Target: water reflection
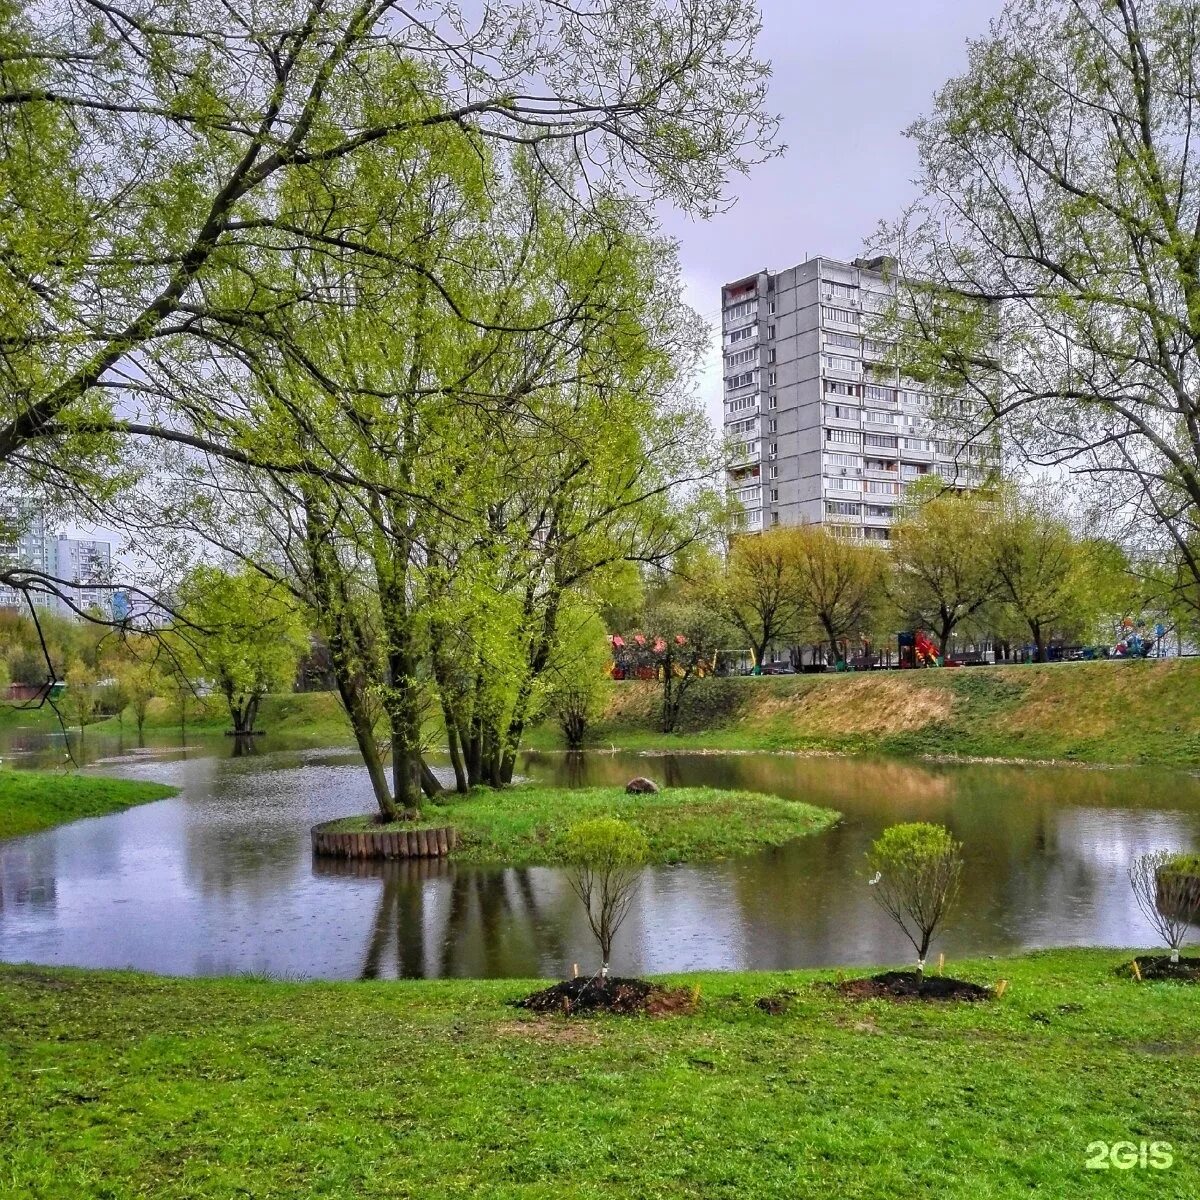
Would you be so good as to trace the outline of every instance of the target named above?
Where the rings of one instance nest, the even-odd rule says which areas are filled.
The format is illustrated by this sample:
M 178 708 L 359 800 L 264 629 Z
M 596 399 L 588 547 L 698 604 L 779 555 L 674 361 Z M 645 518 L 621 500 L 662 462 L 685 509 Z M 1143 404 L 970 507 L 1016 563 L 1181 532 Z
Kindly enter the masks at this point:
M 431 862 L 362 864 L 312 859 L 307 834 L 312 823 L 371 807 L 368 784 L 353 752 L 288 746 L 268 736 L 239 751 L 234 738 L 209 738 L 184 748 L 164 741 L 122 754 L 116 739 L 88 738 L 88 758 L 103 769 L 176 783 L 179 797 L 0 845 L 0 958 L 200 974 L 253 971 L 292 977 L 548 976 L 591 964 L 595 956 L 585 919 L 561 871 L 478 869 Z M 1147 848 L 1200 845 L 1200 779 L 1151 771 L 951 765 L 760 755 L 529 755 L 521 769 L 536 778 L 578 787 L 647 774 L 669 785 L 700 783 L 768 791 L 838 808 L 846 819 L 830 832 L 747 860 L 647 869 L 613 960 L 618 971 L 780 967 L 897 961 L 906 949 L 872 902 L 860 872 L 864 850 L 881 828 L 898 820 L 942 820 L 965 844 L 964 902 L 942 945 L 949 955 L 997 953 L 1028 946 L 1070 944 L 1144 945 L 1152 937 L 1135 906 L 1124 872 L 1131 856 Z M 62 746 L 44 737 L 9 740 L 0 750 L 31 764 L 57 762 Z

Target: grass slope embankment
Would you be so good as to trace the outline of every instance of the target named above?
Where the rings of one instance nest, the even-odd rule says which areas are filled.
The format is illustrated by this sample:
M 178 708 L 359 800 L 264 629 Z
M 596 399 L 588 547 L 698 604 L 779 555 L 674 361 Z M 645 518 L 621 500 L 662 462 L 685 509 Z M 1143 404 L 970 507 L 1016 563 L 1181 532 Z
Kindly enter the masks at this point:
M 269 694 L 262 701 L 256 728 L 266 733 L 300 737 L 331 744 L 348 743 L 354 739 L 336 692 Z M 187 732 L 220 734 L 232 727 L 227 707 L 220 697 L 209 696 L 189 702 L 186 723 Z M 48 704 L 38 709 L 22 708 L 16 705 L 0 705 L 0 729 L 24 729 L 56 733 L 61 727 L 57 716 Z M 156 697 L 150 702 L 144 728 L 146 732 L 179 731 L 180 722 L 178 709 L 168 700 Z M 120 724 L 114 715 L 88 724 L 87 732 L 116 733 Z M 126 735 L 136 734 L 136 722 L 132 710 L 126 709 L 123 725 Z M 70 732 L 78 733 L 65 709 L 62 716 Z
M 177 789 L 167 785 L 105 777 L 0 769 L 0 839 L 31 833 L 79 819 L 104 815 L 176 794 Z
M 913 756 L 927 754 L 1189 766 L 1200 765 L 1200 659 L 1124 661 L 748 678 L 716 678 L 699 681 L 692 692 L 678 733 L 667 735 L 656 729 L 659 692 L 656 684 L 630 681 L 612 684 L 606 714 L 589 732 L 589 744 L 633 749 L 816 750 Z M 534 731 L 530 743 L 542 749 L 561 744 L 556 729 L 548 725 Z
M 627 795 L 622 787 L 567 789 L 522 786 L 504 790 L 478 789 L 465 796 L 450 795 L 443 803 L 425 806 L 423 825 L 451 824 L 459 831 L 460 845 L 452 856 L 455 860 L 518 866 L 564 863 L 564 837 L 574 824 L 599 817 L 613 817 L 629 822 L 645 834 L 651 863 L 711 860 L 748 854 L 823 830 L 838 819 L 837 812 L 761 793 L 710 788 L 668 788 L 654 795 Z M 369 816 L 337 822 L 336 827 L 345 829 L 390 828 L 375 825 Z M 412 823 L 393 826 L 411 830 Z
M 522 1200 L 617 1197 L 733 1200 L 934 1196 L 965 1200 L 1023 1195 L 1188 1198 L 1200 1195 L 1200 1084 L 1193 1033 L 1200 1025 L 1200 988 L 1118 979 L 1119 951 L 1066 951 L 995 961 L 953 963 L 954 974 L 983 982 L 1010 981 L 1002 998 L 978 1005 L 855 1002 L 822 985 L 833 972 L 707 975 L 671 979 L 701 988 L 697 1014 L 663 1018 L 536 1018 L 505 1006 L 535 985 L 519 981 L 300 984 L 238 979 L 187 980 L 22 967 L 0 971 L 0 1176 L 5 1194 L 41 1200 L 136 1196 L 220 1200 L 232 1196 L 397 1198 L 438 1196 Z M 1100 1142 L 1170 1142 L 1171 1167 L 1091 1171 L 1084 1166 Z M 782 992 L 783 1014 L 768 1016 L 755 1000 Z

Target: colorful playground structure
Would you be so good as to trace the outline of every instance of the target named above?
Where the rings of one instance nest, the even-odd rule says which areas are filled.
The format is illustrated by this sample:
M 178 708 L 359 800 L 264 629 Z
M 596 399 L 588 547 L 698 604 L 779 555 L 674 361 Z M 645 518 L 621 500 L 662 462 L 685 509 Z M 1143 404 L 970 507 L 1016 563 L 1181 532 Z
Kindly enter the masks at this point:
M 899 654 L 899 665 L 902 669 L 922 667 L 939 667 L 944 665 L 942 656 L 937 646 L 924 630 L 918 629 L 912 632 L 902 632 L 898 634 Z

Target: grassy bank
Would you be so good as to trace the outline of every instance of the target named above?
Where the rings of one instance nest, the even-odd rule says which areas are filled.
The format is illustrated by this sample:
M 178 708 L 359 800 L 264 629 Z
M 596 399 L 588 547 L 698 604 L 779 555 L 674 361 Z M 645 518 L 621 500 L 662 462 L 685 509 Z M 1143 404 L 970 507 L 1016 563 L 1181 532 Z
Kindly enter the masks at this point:
M 619 787 L 572 789 L 517 787 L 500 793 L 481 788 L 463 797 L 453 796 L 445 803 L 425 808 L 426 825 L 453 823 L 460 833 L 460 846 L 452 856 L 459 861 L 502 863 L 509 866 L 562 863 L 564 838 L 571 826 L 594 817 L 611 816 L 627 821 L 645 833 L 653 863 L 709 860 L 746 854 L 822 830 L 838 819 L 836 812 L 760 793 L 704 788 L 669 788 L 657 794 L 629 796 Z M 338 822 L 339 829 L 377 828 L 368 817 Z
M 1026 759 L 1061 759 L 1100 763 L 1146 763 L 1181 766 L 1200 765 L 1200 659 L 1140 662 L 1114 661 L 1000 667 L 702 680 L 694 688 L 679 733 L 667 735 L 657 731 L 658 687 L 650 682 L 611 683 L 606 714 L 589 733 L 589 744 L 637 749 L 699 749 L 828 750 L 896 755 L 949 754 Z M 543 749 L 561 744 L 557 730 L 548 724 L 533 732 L 529 742 Z
M 176 788 L 161 784 L 82 775 L 34 772 L 0 769 L 0 838 L 19 836 L 82 818 L 104 815 L 175 794 Z
M 331 691 L 266 695 L 261 705 L 257 728 L 268 733 L 308 738 L 315 742 L 338 744 L 352 741 L 352 733 L 336 694 Z M 198 733 L 221 733 L 232 727 L 223 698 L 210 696 L 189 703 L 186 722 L 188 731 Z M 0 705 L 0 729 L 26 729 L 47 732 L 59 731 L 59 719 L 48 705 L 38 709 L 24 709 L 11 705 Z M 156 696 L 150 703 L 145 723 L 146 732 L 178 731 L 180 724 L 178 709 L 168 700 Z M 113 715 L 87 725 L 87 731 L 116 733 L 119 720 Z M 133 710 L 125 710 L 124 727 L 127 734 L 137 731 Z M 69 715 L 64 709 L 64 718 L 73 733 Z
M 302 985 L 244 980 L 187 980 L 26 968 L 0 968 L 0 1123 L 9 1131 L 0 1148 L 4 1194 L 33 1198 L 150 1197 L 553 1197 L 854 1198 L 1120 1195 L 1186 1198 L 1200 1194 L 1199 1084 L 1193 1032 L 1200 1026 L 1200 989 L 1115 978 L 1116 952 L 1072 951 L 954 965 L 956 973 L 982 982 L 1010 981 L 1002 999 L 968 1007 L 845 1001 L 821 984 L 832 972 L 688 977 L 702 989 L 698 1014 L 654 1020 L 531 1018 L 504 1006 L 532 985 L 508 980 Z M 1091 1142 L 1171 1142 L 1174 1162 L 1169 1169 L 1085 1170 Z M 754 1001 L 786 989 L 784 1014 L 769 1017 Z

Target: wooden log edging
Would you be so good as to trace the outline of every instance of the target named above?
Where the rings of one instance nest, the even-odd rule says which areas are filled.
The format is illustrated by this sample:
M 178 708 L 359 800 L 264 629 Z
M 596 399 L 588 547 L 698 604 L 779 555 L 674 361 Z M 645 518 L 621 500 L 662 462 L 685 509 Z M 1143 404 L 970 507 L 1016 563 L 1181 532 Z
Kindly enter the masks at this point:
M 450 826 L 432 829 L 347 831 L 330 828 L 338 822 L 318 824 L 311 829 L 312 850 L 315 855 L 353 859 L 439 858 L 447 856 L 457 846 L 457 830 Z

